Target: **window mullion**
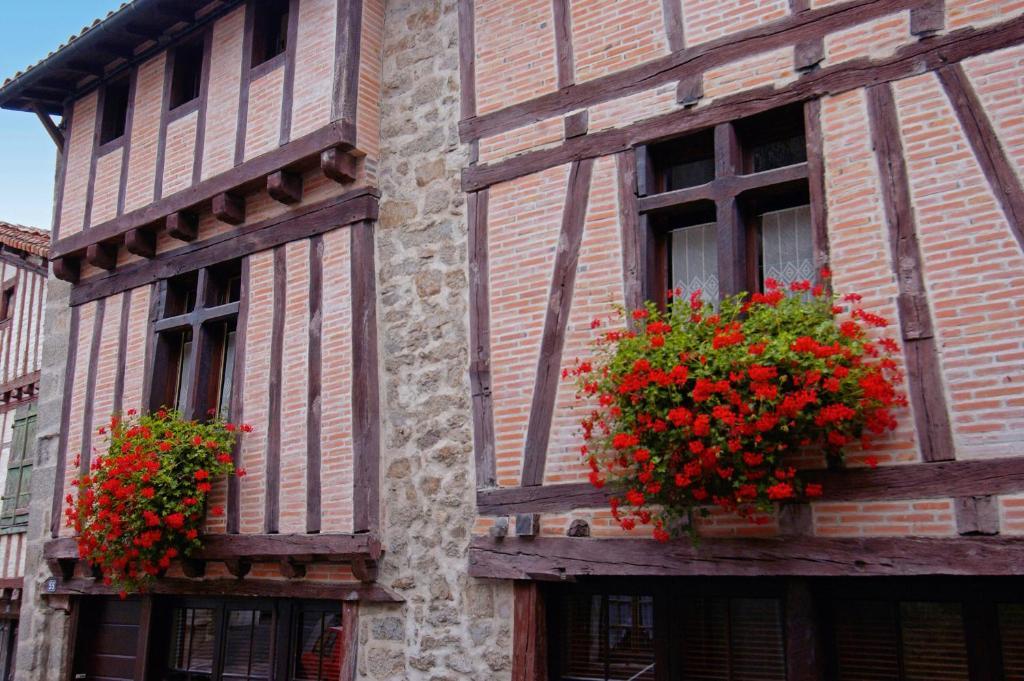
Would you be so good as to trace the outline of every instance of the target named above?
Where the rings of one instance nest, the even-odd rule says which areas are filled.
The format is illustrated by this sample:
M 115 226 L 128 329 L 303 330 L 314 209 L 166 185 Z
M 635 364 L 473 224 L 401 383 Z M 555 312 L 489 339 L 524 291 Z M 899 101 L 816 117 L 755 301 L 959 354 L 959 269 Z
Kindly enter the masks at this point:
M 730 192 L 719 197 L 716 202 L 716 233 L 719 286 L 720 295 L 724 298 L 742 291 L 745 287 L 746 255 L 746 243 L 743 225 L 736 196 Z M 714 134 L 715 160 L 715 172 L 717 183 L 728 186 L 728 180 L 742 173 L 742 162 L 740 145 L 736 129 L 732 123 L 723 123 L 715 127 Z

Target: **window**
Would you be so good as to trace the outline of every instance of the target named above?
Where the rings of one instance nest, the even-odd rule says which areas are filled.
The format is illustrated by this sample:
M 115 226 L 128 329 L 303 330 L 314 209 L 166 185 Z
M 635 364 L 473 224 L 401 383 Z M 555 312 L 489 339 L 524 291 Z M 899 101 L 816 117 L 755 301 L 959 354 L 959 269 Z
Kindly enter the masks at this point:
M 284 52 L 287 45 L 288 10 L 289 0 L 261 0 L 253 4 L 252 9 L 255 13 L 253 27 L 252 57 L 251 66 L 257 66 Z
M 547 600 L 553 606 L 548 625 L 555 638 L 550 644 L 552 681 L 661 681 L 665 679 L 684 679 L 688 681 L 786 681 L 786 668 L 781 599 L 772 595 L 778 588 L 770 584 L 763 595 L 734 594 L 706 582 L 649 579 L 649 588 L 635 591 L 614 582 L 606 587 L 588 584 L 554 590 Z
M 169 108 L 174 109 L 199 97 L 203 62 L 203 44 L 202 39 L 195 39 L 176 48 L 173 59 L 173 68 L 170 95 Z
M 0 323 L 7 321 L 13 318 L 14 314 L 14 309 L 16 289 L 16 285 L 12 284 L 3 290 L 0 300 Z
M 640 184 L 640 207 L 648 228 L 649 249 L 653 255 L 647 279 L 648 297 L 663 301 L 666 289 L 680 289 L 686 297 L 699 289 L 708 302 L 744 290 L 759 291 L 768 277 L 785 284 L 801 279 L 815 278 L 815 243 L 809 193 L 806 141 L 802 108 L 798 104 L 641 149 L 647 171 Z
M 129 101 L 129 82 L 127 78 L 121 78 L 120 80 L 109 83 L 105 87 L 101 112 L 102 116 L 100 132 L 100 144 L 106 144 L 123 136 L 126 126 Z
M 18 631 L 18 619 L 9 619 L 7 620 L 0 620 L 0 678 L 4 681 L 13 681 L 15 674 L 15 655 L 17 647 Z
M 159 294 L 161 298 L 159 319 L 153 324 L 157 339 L 149 408 L 163 407 L 177 408 L 188 418 L 201 418 L 212 411 L 229 418 L 234 370 L 235 340 L 240 294 L 240 261 L 233 261 L 192 272 L 161 282 Z
M 33 402 L 24 413 L 15 418 L 8 466 L 2 501 L 0 505 L 0 532 L 22 531 L 27 528 L 29 508 L 31 477 L 36 444 L 36 406 Z
M 186 599 L 168 603 L 160 618 L 161 625 L 154 631 L 152 645 L 157 647 L 158 678 L 164 681 L 266 681 L 277 678 L 293 681 L 325 681 L 339 678 L 344 653 L 341 634 L 341 604 L 324 602 Z

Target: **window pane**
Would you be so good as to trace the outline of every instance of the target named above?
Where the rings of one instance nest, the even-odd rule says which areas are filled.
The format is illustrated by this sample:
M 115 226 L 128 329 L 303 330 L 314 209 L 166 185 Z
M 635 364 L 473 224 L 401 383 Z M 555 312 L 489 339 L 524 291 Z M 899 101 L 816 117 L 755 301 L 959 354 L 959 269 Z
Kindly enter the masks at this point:
M 602 646 L 603 635 L 602 595 L 574 594 L 567 598 L 564 635 L 565 644 L 563 656 L 563 678 L 580 679 L 604 679 L 604 658 Z
M 193 672 L 192 678 L 207 678 L 212 671 L 215 634 L 214 610 L 210 609 L 175 608 L 172 615 L 171 641 L 168 668 L 173 672 L 167 677 L 174 680 L 187 678 L 187 674 L 174 672 Z M 201 677 L 196 677 L 194 673 L 200 673 Z
M 729 681 L 728 620 L 727 600 L 723 599 L 688 599 L 682 609 L 683 624 L 682 629 L 683 639 L 681 643 L 683 650 L 682 661 L 685 679 L 695 681 Z
M 229 610 L 227 614 L 227 620 L 225 632 L 223 673 L 223 679 L 247 679 L 253 681 L 269 678 L 271 656 L 270 651 L 272 632 L 272 613 L 267 610 Z
M 761 214 L 762 265 L 764 278 L 772 278 L 786 286 L 796 280 L 810 280 L 814 278 L 814 266 L 810 207 L 806 205 Z
M 653 598 L 648 596 L 624 596 L 608 595 L 607 599 L 608 617 L 608 679 L 638 681 L 653 681 L 655 660 L 653 643 L 654 633 Z
M 218 412 L 225 419 L 230 418 L 230 408 L 235 352 L 235 346 L 236 334 L 234 330 L 230 330 L 227 334 L 224 351 L 221 355 L 223 358 L 223 362 L 220 373 L 220 390 L 218 404 Z
M 192 346 L 191 333 L 181 335 L 181 348 L 179 356 L 180 358 L 178 366 L 177 385 L 175 396 L 175 408 L 184 413 L 187 413 L 188 385 L 191 374 L 191 352 Z
M 894 604 L 884 602 L 840 601 L 835 603 L 835 625 L 838 668 L 840 681 L 899 681 L 898 640 L 897 636 Z
M 339 678 L 343 653 L 339 643 L 341 631 L 341 616 L 338 612 L 309 611 L 300 613 L 298 629 L 298 639 L 299 645 L 293 660 L 293 673 L 295 681 L 325 681 Z
M 707 223 L 674 230 L 671 233 L 671 276 L 672 288 L 681 289 L 683 295 L 687 300 L 694 291 L 701 290 L 703 299 L 707 301 L 717 301 L 719 294 L 717 263 L 716 223 Z
M 806 151 L 806 141 L 804 135 L 801 133 L 753 144 L 749 149 L 750 162 L 754 173 L 804 162 L 807 160 Z
M 1004 677 L 1005 681 L 1024 681 L 1024 604 L 998 604 L 998 615 L 999 633 L 1002 651 Z
M 900 604 L 904 670 L 904 680 L 909 681 L 968 681 L 967 657 L 964 629 L 960 603 L 905 602 Z
M 732 653 L 732 681 L 786 681 L 786 673 L 783 638 L 779 602 L 773 599 L 735 598 L 730 602 L 730 642 Z

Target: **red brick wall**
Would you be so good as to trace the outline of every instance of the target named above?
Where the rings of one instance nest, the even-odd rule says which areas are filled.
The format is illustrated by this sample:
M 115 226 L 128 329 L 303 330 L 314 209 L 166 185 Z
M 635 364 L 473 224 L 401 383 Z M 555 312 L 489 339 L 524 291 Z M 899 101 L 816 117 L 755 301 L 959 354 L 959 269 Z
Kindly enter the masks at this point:
M 198 113 L 191 113 L 169 123 L 166 130 L 165 149 L 163 173 L 163 196 L 168 196 L 189 187 L 192 183 L 196 138 Z
M 353 522 L 352 507 L 353 492 L 352 389 L 352 350 L 351 343 L 352 315 L 351 311 L 350 228 L 341 228 L 324 235 L 322 309 L 321 458 L 321 489 L 322 532 L 351 531 Z
M 118 148 L 97 159 L 93 201 L 90 221 L 91 225 L 99 224 L 116 216 L 119 193 L 119 186 L 121 166 L 123 157 L 123 148 Z
M 897 82 L 895 89 L 925 270 L 953 416 L 958 458 L 1019 454 L 1024 432 L 1024 405 L 1019 387 L 1024 380 L 1024 319 L 1018 302 L 1024 291 L 1024 257 L 976 160 L 937 78 L 931 73 Z
M 153 198 L 158 148 L 158 135 L 162 103 L 166 54 L 161 53 L 141 65 L 138 69 L 134 102 L 133 124 L 129 156 L 129 171 L 126 184 L 124 205 L 127 212 L 149 203 Z
M 279 143 L 280 130 L 281 101 L 284 70 L 283 66 L 279 66 L 272 71 L 250 82 L 247 124 L 245 134 L 244 156 L 246 160 L 256 157 L 277 147 Z
M 668 50 L 661 0 L 587 0 L 583 2 L 571 2 L 571 20 L 576 81 L 581 82 L 621 70 L 666 54 Z
M 785 17 L 789 12 L 788 0 L 682 0 L 685 42 L 689 47 Z
M 68 144 L 68 154 L 59 225 L 60 236 L 67 236 L 82 231 L 87 197 L 98 95 L 94 92 L 75 102 L 72 114 L 72 122 Z
M 241 453 L 241 465 L 248 471 L 240 483 L 241 514 L 239 527 L 243 533 L 258 533 L 263 531 L 266 474 L 265 457 L 268 417 L 268 387 L 271 369 L 270 358 L 274 297 L 277 293 L 274 284 L 273 251 L 264 251 L 250 257 L 250 288 L 248 321 L 246 332 L 246 367 L 244 379 L 242 420 L 255 428 L 243 438 Z
M 299 21 L 295 71 L 291 135 L 293 139 L 313 131 L 330 122 L 335 48 L 335 29 L 337 0 L 303 0 L 299 6 Z
M 282 533 L 306 531 L 307 422 L 308 363 L 309 285 L 309 240 L 291 242 L 285 248 L 287 271 L 286 281 L 287 299 L 285 310 L 283 355 L 286 359 L 281 368 L 281 422 L 280 529 Z
M 552 7 L 551 0 L 519 0 L 512 4 L 506 0 L 475 0 L 475 15 L 477 99 L 476 103 L 478 114 L 493 111 L 556 90 L 557 84 Z
M 498 480 L 500 485 L 517 485 L 520 478 L 523 452 L 542 333 L 552 280 L 554 255 L 559 236 L 569 166 L 563 166 L 492 187 L 488 226 L 491 299 L 490 303 L 491 323 L 492 384 Z
M 381 82 L 384 34 L 384 4 L 382 0 L 366 0 L 363 4 L 363 18 L 361 30 L 362 49 L 360 58 L 359 89 L 357 108 L 357 147 L 368 155 L 365 160 L 366 182 L 375 182 L 377 160 L 379 156 L 380 136 L 380 118 Z
M 75 497 L 75 491 L 70 482 L 79 473 L 75 461 L 81 453 L 82 437 L 82 427 L 86 400 L 91 398 L 87 394 L 87 381 L 90 361 L 89 357 L 97 304 L 93 302 L 80 306 L 78 339 L 71 339 L 71 344 L 76 347 L 77 357 L 74 375 L 66 378 L 72 382 L 70 390 L 71 400 L 70 417 L 66 425 L 67 439 L 67 467 L 64 477 L 64 492 Z M 66 527 L 62 519 L 61 526 L 61 536 L 68 536 L 72 534 L 72 530 Z
M 571 313 L 567 323 L 562 369 L 575 366 L 577 359 L 589 356 L 594 333 L 590 323 L 598 316 L 606 319 L 612 305 L 624 305 L 621 237 L 618 208 L 616 168 L 613 157 L 603 157 L 595 165 L 576 277 Z M 574 409 L 576 386 L 572 381 L 563 380 L 559 383 L 545 473 L 545 483 L 585 481 L 589 469 L 581 464 L 578 432 L 581 409 Z
M 204 147 L 201 173 L 203 180 L 234 166 L 235 140 L 237 125 L 245 9 L 243 5 L 217 21 L 214 27 L 209 88 L 209 101 L 217 105 L 207 107 Z

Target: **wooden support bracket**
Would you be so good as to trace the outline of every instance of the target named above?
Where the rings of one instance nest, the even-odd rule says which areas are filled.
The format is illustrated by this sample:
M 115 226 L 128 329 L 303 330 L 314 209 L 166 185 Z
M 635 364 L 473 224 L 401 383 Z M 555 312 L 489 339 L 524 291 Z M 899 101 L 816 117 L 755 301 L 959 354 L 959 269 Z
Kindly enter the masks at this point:
M 79 258 L 69 257 L 63 257 L 52 260 L 53 272 L 55 277 L 62 280 L 73 284 L 79 282 L 80 272 L 80 262 Z
M 69 580 L 73 578 L 76 561 L 72 559 L 48 559 L 47 563 L 53 575 L 64 580 Z
M 156 253 L 156 235 L 154 231 L 148 229 L 138 228 L 128 231 L 125 235 L 125 247 L 127 251 L 138 256 L 148 258 L 153 258 Z
M 585 109 L 565 116 L 563 123 L 564 127 L 564 138 L 568 139 L 585 135 L 588 131 L 589 123 L 588 111 Z
M 522 537 L 533 537 L 540 533 L 540 513 L 524 513 L 522 514 L 517 514 L 515 520 L 515 535 Z
M 185 576 L 193 579 L 202 577 L 205 575 L 206 561 L 190 558 L 184 558 L 182 561 L 182 569 Z
M 251 561 L 243 559 L 233 558 L 231 559 L 225 559 L 224 563 L 229 573 L 233 576 L 240 579 L 245 577 L 251 569 L 252 565 Z
M 352 182 L 356 179 L 357 165 L 355 158 L 349 153 L 337 146 L 323 151 L 320 158 L 321 169 L 325 176 L 339 183 L 347 183 Z
M 198 235 L 198 221 L 197 216 L 193 213 L 182 211 L 169 214 L 166 219 L 166 230 L 169 236 L 182 241 L 189 242 L 194 241 Z
M 354 558 L 351 563 L 353 575 L 363 583 L 367 583 L 376 581 L 379 572 L 378 565 L 376 561 L 363 558 Z
M 236 225 L 242 224 L 245 220 L 246 211 L 244 198 L 235 194 L 228 192 L 224 192 L 214 196 L 212 200 L 212 214 L 218 220 L 227 224 Z
M 702 74 L 696 74 L 679 80 L 677 84 L 676 98 L 677 102 L 685 107 L 691 107 L 697 104 L 703 96 L 703 78 Z
M 495 520 L 495 522 L 489 530 L 489 536 L 496 538 L 502 538 L 508 536 L 509 524 L 509 519 L 506 517 L 500 517 Z
M 279 570 L 281 575 L 287 579 L 299 579 L 305 577 L 306 573 L 306 564 L 290 559 L 284 559 L 279 562 Z
M 302 177 L 298 174 L 283 170 L 279 170 L 271 174 L 267 178 L 267 191 L 270 196 L 277 201 L 284 204 L 294 204 L 300 202 L 302 198 L 303 186 Z
M 102 269 L 110 271 L 116 268 L 117 260 L 118 246 L 115 244 L 100 242 L 89 245 L 86 250 L 86 260 L 89 264 Z

